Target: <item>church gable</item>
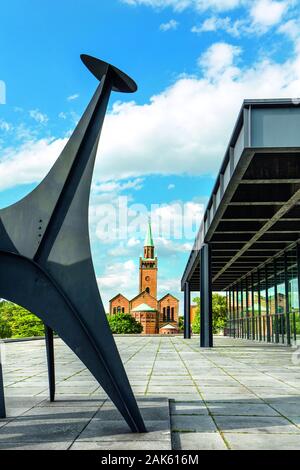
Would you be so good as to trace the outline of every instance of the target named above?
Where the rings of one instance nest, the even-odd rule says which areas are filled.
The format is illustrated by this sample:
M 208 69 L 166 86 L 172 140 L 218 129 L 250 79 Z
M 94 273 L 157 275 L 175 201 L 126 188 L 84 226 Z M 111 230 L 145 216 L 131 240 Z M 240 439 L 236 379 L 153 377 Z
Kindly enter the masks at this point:
M 129 308 L 130 304 L 128 299 L 123 295 L 120 293 L 110 300 L 110 314 L 125 313 L 129 314 Z
M 166 294 L 164 297 L 159 300 L 158 304 L 159 306 L 160 322 L 164 323 L 165 322 L 177 322 L 178 320 L 178 312 L 179 302 L 177 298 L 170 294 Z
M 169 293 L 167 294 L 160 299 L 159 300 L 158 302 L 160 303 L 165 300 L 171 299 L 176 301 L 179 302 L 179 301 L 176 297 Z
M 157 310 L 157 300 L 152 295 L 145 291 L 143 291 L 131 300 L 130 305 L 131 310 L 137 307 L 141 304 L 146 304 L 150 306 L 152 308 L 156 310 Z

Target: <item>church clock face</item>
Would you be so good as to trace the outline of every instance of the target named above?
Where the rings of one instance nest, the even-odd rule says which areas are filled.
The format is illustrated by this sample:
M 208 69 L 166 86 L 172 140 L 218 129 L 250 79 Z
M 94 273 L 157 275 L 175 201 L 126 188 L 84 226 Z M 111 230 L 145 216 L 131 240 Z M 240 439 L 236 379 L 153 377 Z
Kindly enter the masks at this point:
M 145 279 L 146 281 L 150 281 L 150 276 L 146 276 Z

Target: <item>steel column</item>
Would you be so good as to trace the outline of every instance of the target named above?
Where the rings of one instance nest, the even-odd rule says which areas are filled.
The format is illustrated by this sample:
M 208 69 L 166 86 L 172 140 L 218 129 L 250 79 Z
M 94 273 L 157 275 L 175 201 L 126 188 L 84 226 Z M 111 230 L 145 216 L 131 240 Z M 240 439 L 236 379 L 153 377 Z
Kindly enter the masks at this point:
M 262 326 L 261 307 L 261 281 L 260 270 L 259 268 L 257 272 L 258 276 L 258 283 L 257 281 L 258 289 L 258 307 L 259 325 L 259 341 L 262 341 Z
M 55 373 L 54 354 L 54 350 L 53 331 L 51 328 L 46 325 L 45 326 L 45 334 L 46 350 L 47 356 L 48 372 L 49 390 L 49 394 L 50 402 L 54 402 L 55 398 Z
M 267 342 L 271 342 L 270 322 L 270 313 L 269 302 L 268 283 L 268 268 L 266 264 L 265 269 L 265 282 L 266 300 L 266 322 L 267 338 Z
M 277 265 L 276 258 L 275 258 L 273 263 L 274 275 L 274 288 L 275 308 L 275 342 L 278 343 L 279 343 L 279 333 L 278 314 L 278 296 L 277 281 L 278 283 L 277 276 Z
M 233 286 L 232 290 L 233 306 L 233 326 L 234 324 L 233 332 L 233 336 L 235 339 L 236 335 L 236 313 L 235 296 L 235 291 Z
M 298 307 L 299 311 L 298 316 L 299 318 L 300 312 L 300 244 L 298 243 L 296 248 L 297 256 L 297 270 L 298 288 Z M 297 339 L 297 330 L 296 332 L 296 341 Z
M 190 287 L 188 282 L 185 282 L 184 289 L 184 339 L 190 339 L 191 337 L 191 321 L 190 300 Z
M 256 336 L 255 320 L 254 309 L 255 296 L 254 295 L 254 283 L 253 272 L 251 275 L 251 305 L 252 307 L 251 312 L 252 330 L 252 340 L 255 340 Z
M 212 299 L 211 276 L 211 249 L 208 244 L 204 244 L 201 249 L 200 256 L 200 320 L 200 346 L 204 348 L 213 347 L 212 319 Z
M 287 256 L 287 252 L 285 252 L 284 255 L 284 265 L 285 281 L 285 285 L 286 315 L 286 326 L 287 344 L 290 345 L 291 343 L 290 319 L 290 315 L 289 296 L 289 284 L 288 275 Z

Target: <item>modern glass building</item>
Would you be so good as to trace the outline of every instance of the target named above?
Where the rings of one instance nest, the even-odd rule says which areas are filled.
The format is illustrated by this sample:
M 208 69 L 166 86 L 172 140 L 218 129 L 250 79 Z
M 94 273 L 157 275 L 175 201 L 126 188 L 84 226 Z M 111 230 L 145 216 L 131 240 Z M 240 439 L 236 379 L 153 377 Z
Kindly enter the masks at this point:
M 226 292 L 228 319 L 226 333 L 234 338 L 240 338 L 277 343 L 293 344 L 300 335 L 299 291 L 300 286 L 300 101 L 286 100 L 246 100 L 243 104 L 197 236 L 182 278 L 182 289 L 185 295 L 185 338 L 190 337 L 190 291 L 199 291 L 201 300 L 201 347 L 213 346 L 211 297 L 214 290 Z

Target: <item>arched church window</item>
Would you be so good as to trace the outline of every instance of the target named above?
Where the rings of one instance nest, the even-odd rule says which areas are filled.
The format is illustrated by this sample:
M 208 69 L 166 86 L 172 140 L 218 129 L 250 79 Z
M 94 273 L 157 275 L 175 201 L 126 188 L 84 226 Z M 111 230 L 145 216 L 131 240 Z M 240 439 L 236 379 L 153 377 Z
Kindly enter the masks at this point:
M 166 321 L 166 309 L 167 308 L 163 307 L 163 321 Z
M 167 310 L 167 321 L 170 321 L 170 308 L 168 305 Z
M 174 320 L 174 307 L 172 307 L 171 310 L 171 318 L 173 322 Z
M 113 313 L 116 314 L 116 307 L 113 308 Z
M 125 311 L 124 307 L 122 307 L 122 313 L 126 312 Z

